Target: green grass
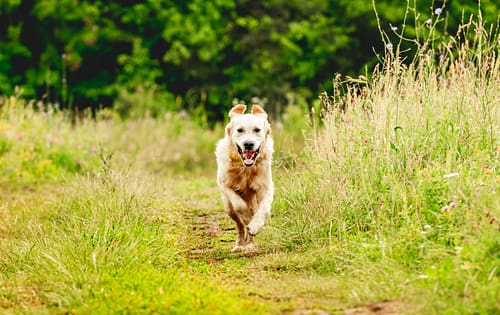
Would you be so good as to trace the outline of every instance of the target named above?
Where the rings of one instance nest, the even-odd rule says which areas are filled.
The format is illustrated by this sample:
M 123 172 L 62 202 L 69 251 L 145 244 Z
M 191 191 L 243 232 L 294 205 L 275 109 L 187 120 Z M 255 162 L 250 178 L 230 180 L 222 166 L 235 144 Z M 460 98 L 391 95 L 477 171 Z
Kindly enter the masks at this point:
M 257 253 L 230 253 L 236 234 L 232 221 L 223 213 L 215 178 L 214 145 L 224 132 L 220 125 L 208 130 L 177 114 L 121 121 L 112 111 L 99 112 L 96 119 L 76 119 L 37 103 L 28 103 L 16 97 L 2 99 L 0 111 L 0 199 L 0 310 L 7 314 L 161 314 L 371 314 L 375 311 L 408 314 L 500 314 L 500 226 L 499 121 L 500 77 L 496 43 L 480 46 L 457 46 L 445 58 L 447 64 L 438 68 L 424 58 L 408 66 L 390 54 L 379 71 L 367 82 L 336 79 L 333 95 L 323 97 L 311 122 L 299 106 L 290 107 L 281 120 L 273 122 L 276 147 L 274 174 L 277 189 L 271 218 L 257 239 Z
M 340 270 L 363 281 L 366 295 L 359 301 L 402 300 L 415 304 L 406 311 L 421 313 L 468 313 L 488 314 L 500 312 L 497 298 L 500 293 L 499 266 L 500 251 L 499 222 L 500 213 L 499 140 L 499 67 L 494 47 L 472 47 L 465 44 L 457 49 L 458 57 L 443 52 L 444 62 L 436 69 L 425 57 L 429 52 L 422 52 L 423 58 L 407 67 L 391 53 L 383 64 L 384 69 L 361 87 L 356 80 L 341 82 L 339 76 L 334 83 L 334 92 L 344 87 L 348 93 L 323 97 L 322 126 L 315 129 L 308 142 L 309 148 L 307 157 L 299 167 L 283 174 L 278 185 L 281 198 L 275 211 L 274 230 L 269 236 L 279 248 L 305 252 L 306 260 L 299 259 L 299 263 L 316 273 L 330 274 Z M 489 61 L 480 65 L 480 59 Z

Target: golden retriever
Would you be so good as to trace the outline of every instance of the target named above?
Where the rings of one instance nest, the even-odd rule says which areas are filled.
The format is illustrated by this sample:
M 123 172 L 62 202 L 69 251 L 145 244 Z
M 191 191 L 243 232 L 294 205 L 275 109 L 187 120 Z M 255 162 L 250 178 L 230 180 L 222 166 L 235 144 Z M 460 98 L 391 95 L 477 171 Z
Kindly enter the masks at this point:
M 236 223 L 238 238 L 232 251 L 246 251 L 254 249 L 253 238 L 264 226 L 266 216 L 270 214 L 271 205 L 273 200 L 274 188 L 271 169 L 273 149 L 273 142 L 267 113 L 258 105 L 253 105 L 250 114 L 245 114 L 246 106 L 241 104 L 233 107 L 229 113 L 230 120 L 225 129 L 225 137 L 218 142 L 216 150 L 217 170 L 217 182 L 221 192 L 224 209 Z

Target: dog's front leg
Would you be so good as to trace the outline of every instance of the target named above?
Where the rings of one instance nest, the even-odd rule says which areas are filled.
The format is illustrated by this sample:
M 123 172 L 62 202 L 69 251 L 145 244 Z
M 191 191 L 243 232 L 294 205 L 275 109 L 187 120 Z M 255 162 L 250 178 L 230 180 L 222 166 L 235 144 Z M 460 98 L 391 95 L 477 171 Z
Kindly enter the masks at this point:
M 238 213 L 242 213 L 247 208 L 247 204 L 246 203 L 241 197 L 241 196 L 231 189 L 227 187 L 222 187 L 222 192 L 225 205 L 227 201 L 228 205 L 230 205 L 233 210 Z M 230 209 L 225 209 L 228 210 Z
M 253 236 L 248 232 L 247 225 L 251 219 L 251 214 L 245 201 L 237 194 L 232 190 L 228 188 L 222 190 L 222 197 L 225 208 L 229 215 L 236 223 L 238 233 L 238 237 L 235 245 L 231 251 L 246 251 L 254 249 L 253 240 Z
M 251 235 L 255 235 L 261 230 L 264 225 L 265 221 L 267 215 L 270 214 L 271 206 L 273 199 L 273 188 L 272 183 L 266 191 L 258 194 L 257 199 L 259 200 L 258 205 L 253 217 L 248 225 L 248 230 Z

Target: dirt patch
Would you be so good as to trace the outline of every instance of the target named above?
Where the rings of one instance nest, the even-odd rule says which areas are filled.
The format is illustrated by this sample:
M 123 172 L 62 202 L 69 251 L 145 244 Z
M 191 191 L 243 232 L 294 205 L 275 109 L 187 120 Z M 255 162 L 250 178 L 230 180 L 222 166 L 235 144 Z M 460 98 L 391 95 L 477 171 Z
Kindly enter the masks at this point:
M 329 315 L 329 312 L 319 309 L 297 309 L 299 310 L 287 311 L 284 313 L 282 314 L 291 315 Z
M 235 226 L 233 226 L 225 213 L 221 212 L 217 212 L 215 213 L 195 213 L 184 217 L 186 232 L 184 240 L 187 248 L 191 248 L 187 254 L 191 258 L 205 258 L 208 256 L 213 256 L 214 253 L 222 247 L 227 248 L 228 252 L 230 249 L 230 245 L 225 244 L 234 242 L 236 237 Z
M 386 301 L 382 302 L 369 304 L 358 307 L 345 310 L 344 313 L 346 315 L 394 315 L 401 314 L 401 310 L 403 309 L 404 305 L 401 301 Z
M 186 249 L 185 253 L 188 258 L 218 263 L 227 259 L 243 257 L 253 257 L 265 255 L 274 251 L 270 248 L 261 249 L 258 247 L 251 251 L 237 252 L 230 252 L 237 238 L 236 225 L 225 212 L 211 212 L 207 213 L 199 209 L 183 215 L 185 232 L 182 241 Z
M 209 236 L 216 236 L 223 231 L 220 225 L 219 220 L 222 215 L 223 214 L 215 213 L 214 214 L 202 215 L 195 216 L 191 218 L 193 222 L 192 230 L 199 232 L 198 234 Z

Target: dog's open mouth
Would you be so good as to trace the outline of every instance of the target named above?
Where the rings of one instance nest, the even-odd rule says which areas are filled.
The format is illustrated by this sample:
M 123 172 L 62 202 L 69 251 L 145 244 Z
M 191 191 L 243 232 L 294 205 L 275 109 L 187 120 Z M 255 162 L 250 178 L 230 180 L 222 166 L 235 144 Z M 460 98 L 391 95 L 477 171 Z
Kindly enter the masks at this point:
M 260 146 L 257 150 L 243 150 L 238 146 L 237 145 L 238 151 L 239 153 L 243 163 L 246 167 L 250 167 L 254 165 L 255 163 L 260 150 Z

